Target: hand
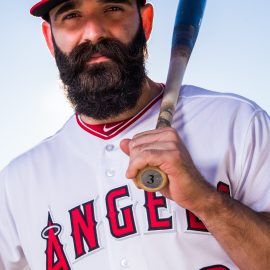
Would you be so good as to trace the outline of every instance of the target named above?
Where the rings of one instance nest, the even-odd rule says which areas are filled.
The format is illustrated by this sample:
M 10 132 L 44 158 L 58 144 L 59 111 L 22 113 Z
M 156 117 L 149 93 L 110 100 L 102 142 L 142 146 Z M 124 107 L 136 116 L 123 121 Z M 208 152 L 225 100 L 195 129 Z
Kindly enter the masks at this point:
M 270 264 L 270 228 L 269 223 L 270 217 L 269 213 L 258 213 L 223 193 L 217 191 L 206 182 L 196 167 L 187 149 L 175 130 L 171 128 L 165 128 L 144 132 L 139 134 L 130 139 L 121 140 L 120 147 L 131 158 L 128 166 L 126 176 L 131 179 L 135 178 L 139 170 L 145 168 L 147 165 L 159 167 L 168 176 L 169 184 L 160 191 L 164 196 L 174 201 L 182 207 L 187 209 L 194 213 L 204 224 L 208 230 L 216 239 L 230 257 L 240 269 L 268 269 Z
M 130 179 L 135 179 L 138 171 L 148 166 L 152 166 L 159 167 L 163 172 L 167 174 L 169 182 L 167 186 L 160 191 L 164 196 L 172 200 L 173 200 L 181 206 L 195 212 L 201 207 L 206 195 L 215 192 L 203 178 L 197 169 L 189 153 L 176 131 L 172 128 L 162 128 L 141 133 L 135 136 L 131 139 L 125 139 L 121 141 L 120 146 L 123 151 L 130 157 L 129 165 L 125 176 Z

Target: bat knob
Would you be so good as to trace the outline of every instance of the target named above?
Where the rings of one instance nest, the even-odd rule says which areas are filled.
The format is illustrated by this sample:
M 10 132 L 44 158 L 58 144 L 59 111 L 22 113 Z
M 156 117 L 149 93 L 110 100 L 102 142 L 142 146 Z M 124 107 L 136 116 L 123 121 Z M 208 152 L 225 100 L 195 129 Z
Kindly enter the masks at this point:
M 166 186 L 168 182 L 168 178 L 166 174 L 159 169 L 155 167 L 151 167 L 149 166 L 141 170 L 140 170 L 135 180 L 138 187 L 150 192 L 155 192 L 160 190 Z

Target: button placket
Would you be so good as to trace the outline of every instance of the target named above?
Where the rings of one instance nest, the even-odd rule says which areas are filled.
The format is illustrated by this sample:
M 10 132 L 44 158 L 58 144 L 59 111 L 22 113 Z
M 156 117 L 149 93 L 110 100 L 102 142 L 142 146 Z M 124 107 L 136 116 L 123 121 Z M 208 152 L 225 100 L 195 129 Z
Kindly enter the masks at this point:
M 112 144 L 107 144 L 105 148 L 106 151 L 108 152 L 112 152 L 115 148 L 116 147 Z
M 130 267 L 130 263 L 126 258 L 122 258 L 120 262 L 120 265 L 124 268 L 126 268 Z
M 107 143 L 104 147 L 105 153 L 104 152 L 105 156 L 105 164 L 107 168 L 105 170 L 105 174 L 107 178 L 111 179 L 116 176 L 116 169 L 113 164 L 114 164 L 115 153 L 113 152 L 117 149 L 116 148 L 115 144 L 111 143 Z
M 116 173 L 114 169 L 112 168 L 110 168 L 106 170 L 106 176 L 112 178 L 110 177 L 114 177 Z

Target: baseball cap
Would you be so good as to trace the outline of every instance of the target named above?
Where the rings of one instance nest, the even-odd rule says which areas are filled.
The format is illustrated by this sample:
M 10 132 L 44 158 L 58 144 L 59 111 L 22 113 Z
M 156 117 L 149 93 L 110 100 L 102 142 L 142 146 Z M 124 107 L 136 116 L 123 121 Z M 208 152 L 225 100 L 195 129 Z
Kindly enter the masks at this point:
M 30 13 L 35 16 L 40 17 L 42 17 L 46 15 L 52 9 L 58 5 L 68 0 L 42 0 L 37 3 L 30 9 Z M 138 0 L 143 6 L 146 2 L 146 0 Z

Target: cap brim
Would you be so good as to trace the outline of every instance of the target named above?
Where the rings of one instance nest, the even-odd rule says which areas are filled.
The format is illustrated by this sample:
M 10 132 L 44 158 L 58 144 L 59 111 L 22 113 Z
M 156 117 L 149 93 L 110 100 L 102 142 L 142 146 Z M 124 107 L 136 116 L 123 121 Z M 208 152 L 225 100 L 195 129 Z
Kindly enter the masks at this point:
M 49 13 L 49 11 L 58 5 L 68 0 L 42 0 L 36 4 L 30 9 L 30 13 L 35 16 L 40 17 L 42 17 Z

